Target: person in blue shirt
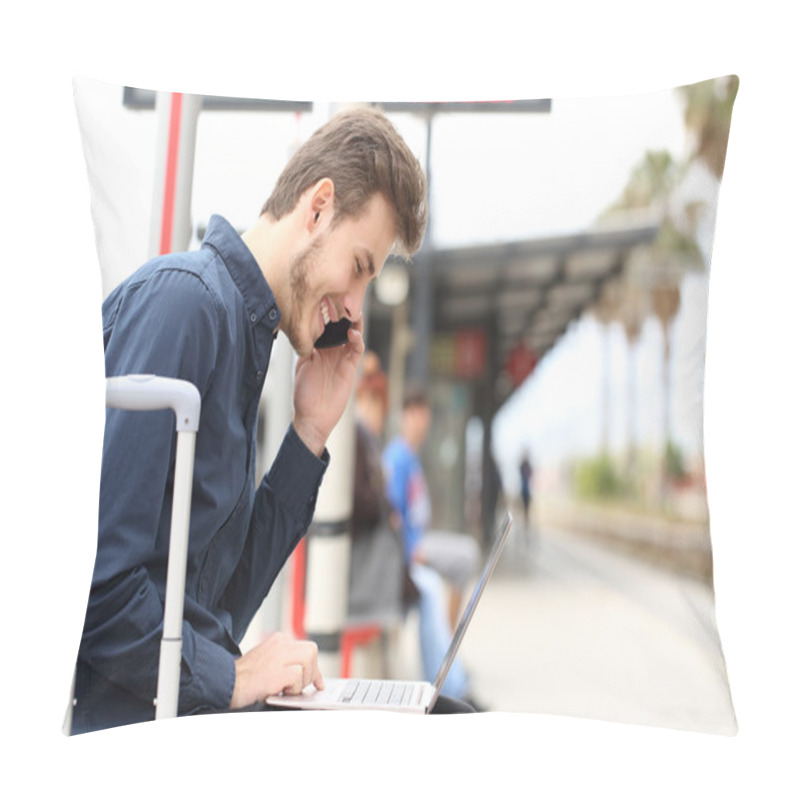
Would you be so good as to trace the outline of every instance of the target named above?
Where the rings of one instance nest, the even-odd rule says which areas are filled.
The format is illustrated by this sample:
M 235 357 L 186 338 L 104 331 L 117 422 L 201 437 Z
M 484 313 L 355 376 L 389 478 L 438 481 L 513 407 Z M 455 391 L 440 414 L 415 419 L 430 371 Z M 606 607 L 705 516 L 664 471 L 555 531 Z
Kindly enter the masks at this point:
M 360 108 L 336 115 L 295 151 L 253 226 L 240 236 L 221 216 L 212 217 L 199 251 L 157 257 L 140 268 L 107 296 L 102 311 L 106 376 L 151 373 L 191 381 L 201 393 L 202 405 L 196 444 L 186 581 L 179 715 L 248 708 L 281 691 L 298 693 L 308 685 L 323 686 L 315 644 L 277 632 L 243 655 L 238 645 L 279 571 L 310 524 L 320 483 L 329 461 L 326 442 L 348 401 L 364 349 L 361 313 L 365 292 L 392 250 L 408 256 L 419 248 L 427 218 L 425 177 L 416 159 L 384 114 Z M 73 734 L 153 719 L 164 599 L 174 457 L 174 424 L 169 412 L 107 411 L 102 459 L 97 552 L 76 668 Z M 284 333 L 298 355 L 294 383 L 294 414 L 273 464 L 257 486 L 254 478 L 257 414 L 274 338 Z M 353 323 L 344 346 L 322 350 L 314 347 L 327 322 L 346 317 Z
M 447 600 L 448 590 L 453 590 L 458 602 L 467 582 L 476 574 L 480 550 L 472 538 L 463 534 L 431 531 L 431 502 L 420 454 L 428 435 L 431 422 L 431 408 L 424 389 L 413 383 L 407 387 L 403 397 L 400 430 L 384 449 L 383 461 L 388 497 L 401 519 L 404 554 L 411 578 L 419 594 L 419 638 L 423 672 L 426 681 L 434 681 L 451 641 L 453 633 L 452 618 Z M 456 658 L 447 676 L 443 689 L 450 697 L 464 701 L 477 710 L 482 708 L 472 697 L 467 674 L 460 660 Z

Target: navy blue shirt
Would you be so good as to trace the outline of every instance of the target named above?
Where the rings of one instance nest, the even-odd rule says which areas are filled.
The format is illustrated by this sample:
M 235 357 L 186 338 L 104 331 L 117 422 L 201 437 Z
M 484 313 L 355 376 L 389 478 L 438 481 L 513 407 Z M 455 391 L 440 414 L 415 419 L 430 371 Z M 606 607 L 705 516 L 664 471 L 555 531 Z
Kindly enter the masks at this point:
M 227 708 L 233 692 L 238 644 L 275 578 L 310 523 L 328 455 L 320 459 L 307 449 L 290 425 L 271 469 L 256 488 L 255 478 L 257 410 L 281 313 L 256 261 L 236 231 L 221 217 L 213 216 L 199 251 L 158 257 L 144 265 L 110 294 L 102 306 L 106 375 L 151 374 L 188 380 L 197 387 L 203 400 L 196 444 L 186 581 L 179 714 Z M 100 490 L 98 547 L 77 667 L 73 733 L 153 718 L 164 601 L 175 449 L 174 416 L 171 411 L 135 412 L 107 409 Z

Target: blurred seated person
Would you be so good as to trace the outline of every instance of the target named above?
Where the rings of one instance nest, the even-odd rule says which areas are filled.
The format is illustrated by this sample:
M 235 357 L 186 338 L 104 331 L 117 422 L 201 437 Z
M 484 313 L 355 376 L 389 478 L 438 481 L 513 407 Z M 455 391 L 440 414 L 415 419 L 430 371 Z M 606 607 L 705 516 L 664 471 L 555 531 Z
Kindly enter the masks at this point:
M 375 352 L 366 352 L 355 392 L 356 433 L 354 488 L 348 617 L 349 623 L 374 623 L 383 624 L 402 619 L 407 608 L 418 600 L 418 594 L 410 578 L 404 560 L 399 518 L 388 500 L 381 458 L 384 425 L 388 406 L 388 381 Z
M 431 421 L 431 410 L 424 389 L 412 385 L 405 391 L 399 433 L 384 450 L 383 461 L 389 499 L 401 518 L 405 561 L 408 565 L 411 578 L 419 593 L 420 643 L 425 679 L 433 682 L 452 638 L 453 630 L 447 589 L 454 590 L 456 598 L 454 605 L 460 607 L 462 593 L 478 569 L 479 549 L 477 543 L 466 534 L 431 532 L 430 527 L 431 507 L 427 484 L 420 457 L 420 451 L 427 438 Z M 460 660 L 456 658 L 444 686 L 448 694 L 464 699 L 469 697 L 468 680 Z

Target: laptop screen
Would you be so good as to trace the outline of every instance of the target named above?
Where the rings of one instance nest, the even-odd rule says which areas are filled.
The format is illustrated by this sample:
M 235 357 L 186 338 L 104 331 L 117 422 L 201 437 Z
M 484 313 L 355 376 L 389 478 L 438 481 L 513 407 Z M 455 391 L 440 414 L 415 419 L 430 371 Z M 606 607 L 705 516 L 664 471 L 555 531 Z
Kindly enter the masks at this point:
M 495 567 L 510 530 L 512 521 L 511 513 L 507 512 L 499 529 L 492 548 L 481 575 L 476 583 L 472 594 L 463 612 L 452 639 L 450 645 L 438 672 L 434 684 L 434 693 L 430 705 L 432 707 L 439 695 L 443 685 L 476 607 L 479 599 Z

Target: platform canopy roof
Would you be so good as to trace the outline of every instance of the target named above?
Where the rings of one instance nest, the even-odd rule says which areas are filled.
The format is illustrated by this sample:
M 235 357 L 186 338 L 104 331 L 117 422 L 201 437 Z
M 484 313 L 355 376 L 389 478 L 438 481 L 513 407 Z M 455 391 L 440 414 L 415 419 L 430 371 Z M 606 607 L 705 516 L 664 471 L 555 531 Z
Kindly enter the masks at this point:
M 599 301 L 605 285 L 620 275 L 635 249 L 652 242 L 659 230 L 656 224 L 639 224 L 529 240 L 428 249 L 408 267 L 411 274 L 410 305 L 420 302 L 414 291 L 426 287 L 430 297 L 430 345 L 432 372 L 455 372 L 455 377 L 494 379 L 501 402 L 562 337 L 570 325 Z M 473 348 L 472 366 L 463 350 Z M 400 261 L 391 261 L 387 265 L 398 266 Z M 372 312 L 381 315 L 380 307 Z

